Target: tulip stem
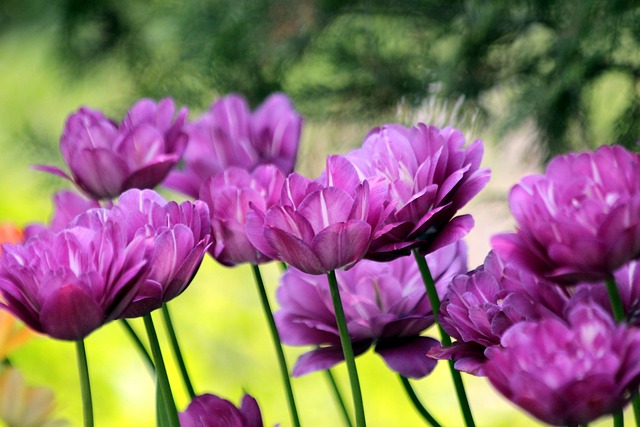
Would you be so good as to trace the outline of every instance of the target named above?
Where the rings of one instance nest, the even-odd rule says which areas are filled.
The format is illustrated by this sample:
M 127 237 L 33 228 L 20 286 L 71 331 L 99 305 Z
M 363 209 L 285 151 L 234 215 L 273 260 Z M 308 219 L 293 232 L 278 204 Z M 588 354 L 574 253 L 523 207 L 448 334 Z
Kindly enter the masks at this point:
M 440 301 L 435 284 L 424 256 L 421 255 L 417 249 L 413 249 L 413 253 L 419 268 L 432 309 L 434 321 L 438 328 L 443 346 L 447 346 L 451 345 L 451 338 L 442 327 L 438 319 L 440 305 Z M 448 360 L 448 364 L 458 399 L 459 404 L 465 423 L 466 427 L 474 427 L 475 425 L 461 375 L 459 371 L 455 369 L 453 360 Z
M 355 412 L 356 427 L 362 427 L 366 426 L 364 409 L 358 375 L 352 346 L 348 330 L 336 276 L 333 269 L 327 275 L 332 299 L 334 307 L 335 315 L 340 337 L 341 344 L 349 376 L 354 406 Z
M 324 372 L 332 388 L 334 395 L 339 406 L 344 419 L 345 423 L 348 427 L 352 427 L 353 425 L 347 408 L 345 404 L 343 399 L 342 394 L 334 377 L 330 369 L 326 369 Z
M 418 412 L 420 413 L 427 423 L 434 427 L 442 427 L 428 411 L 420 401 L 409 381 L 405 376 L 399 375 L 401 382 L 411 401 L 414 405 Z
M 606 285 L 613 314 L 615 321 L 619 324 L 624 322 L 626 317 L 625 314 L 624 309 L 619 292 L 615 279 L 612 276 L 606 279 Z M 621 410 L 613 414 L 614 426 L 617 427 L 622 427 L 624 424 L 624 418 Z M 637 395 L 633 397 L 634 403 L 634 412 L 638 398 Z M 636 416 L 636 423 L 640 422 Z
M 127 333 L 133 341 L 140 354 L 142 355 L 149 367 L 152 372 L 155 372 L 155 367 L 152 359 L 146 347 L 142 341 L 133 328 L 127 320 L 123 318 L 121 322 Z
M 168 419 L 168 425 L 171 427 L 180 427 L 176 406 L 172 393 L 160 346 L 152 318 L 150 313 L 143 317 L 156 369 L 156 374 L 157 386 L 160 390 L 160 394 L 162 397 Z
M 300 423 L 292 387 L 286 360 L 283 350 L 279 333 L 277 329 L 266 291 L 262 277 L 258 265 L 252 264 L 252 270 L 254 277 L 264 313 L 270 330 L 273 343 L 275 349 L 288 402 L 292 422 L 295 427 L 299 427 Z
M 93 416 L 93 408 L 91 391 L 87 360 L 84 342 L 83 338 L 76 341 L 76 349 L 78 369 L 79 373 L 83 408 L 83 415 L 84 427 L 93 427 L 94 423 Z
M 634 415 L 636 422 L 636 427 L 640 427 L 640 396 L 636 390 L 632 398 L 632 404 Z
M 166 330 L 168 334 L 174 356 L 177 362 L 186 389 L 191 399 L 195 399 L 196 394 L 188 373 L 188 372 L 180 347 L 167 304 L 163 304 L 161 309 Z

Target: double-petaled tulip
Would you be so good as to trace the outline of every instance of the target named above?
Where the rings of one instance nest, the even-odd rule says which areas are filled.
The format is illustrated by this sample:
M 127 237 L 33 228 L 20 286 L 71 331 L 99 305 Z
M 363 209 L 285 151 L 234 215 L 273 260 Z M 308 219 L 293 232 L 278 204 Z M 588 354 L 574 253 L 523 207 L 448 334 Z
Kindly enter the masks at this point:
M 168 202 L 157 193 L 151 190 L 129 190 L 119 198 L 112 212 L 122 222 L 128 241 L 144 238 L 147 246 L 152 249 L 148 254 L 149 273 L 142 285 L 138 287 L 135 298 L 126 310 L 122 317 L 135 317 L 142 316 L 160 307 L 183 292 L 190 283 L 198 269 L 209 246 L 210 230 L 209 211 L 205 203 L 200 201 L 177 203 L 172 201 Z
M 471 215 L 453 216 L 485 186 L 489 179 L 489 169 L 479 168 L 483 152 L 482 142 L 478 140 L 467 148 L 463 147 L 465 139 L 460 131 L 450 128 L 440 129 L 436 127 L 419 124 L 413 128 L 409 129 L 399 125 L 386 125 L 371 131 L 365 139 L 361 148 L 346 155 L 356 168 L 361 179 L 367 180 L 371 188 L 371 204 L 390 208 L 390 212 L 374 232 L 372 242 L 366 257 L 375 260 L 387 260 L 408 254 L 412 249 L 417 248 L 425 254 L 459 240 L 467 234 L 474 224 Z
M 247 213 L 254 209 L 264 212 L 276 204 L 280 197 L 285 177 L 275 165 L 263 165 L 250 172 L 244 169 L 233 167 L 227 169 L 206 182 L 200 189 L 200 200 L 204 201 L 209 207 L 211 216 L 212 238 L 213 243 L 209 250 L 210 254 L 218 261 L 224 265 L 231 266 L 243 263 L 259 264 L 272 260 L 253 246 L 246 236 L 245 226 Z
M 283 261 L 306 273 L 313 274 L 324 274 L 339 268 L 352 266 L 363 257 L 369 245 L 371 234 L 375 226 L 369 213 L 369 187 L 367 182 L 361 183 L 352 165 L 340 156 L 330 156 L 327 160 L 327 171 L 320 180 L 314 181 L 292 172 L 285 181 L 280 202 L 263 213 L 257 209 L 247 214 L 247 235 L 251 243 L 264 254 L 271 258 Z
M 149 249 L 144 234 L 128 240 L 122 224 L 109 216 L 109 210 L 95 209 L 84 213 L 81 220 L 58 232 L 44 230 L 19 245 L 5 244 L 4 249 L 5 253 L 0 260 L 0 288 L 3 298 L 3 306 L 34 330 L 62 340 L 80 340 L 102 325 L 121 316 L 132 301 L 137 291 L 148 275 Z
M 441 306 L 439 320 L 446 332 L 457 340 L 450 346 L 431 349 L 429 355 L 434 358 L 454 360 L 456 369 L 475 375 L 484 375 L 485 349 L 495 346 L 499 346 L 501 337 L 510 327 L 519 322 L 552 317 L 561 318 L 567 302 L 567 296 L 556 286 L 526 272 L 506 266 L 495 253 L 490 253 L 481 267 L 472 272 L 455 277 L 449 286 Z
M 293 108 L 290 100 L 285 95 L 277 93 L 270 96 L 252 114 L 245 99 L 237 95 L 229 95 L 213 103 L 210 109 L 194 122 L 186 126 L 189 142 L 184 155 L 184 168 L 171 173 L 165 184 L 170 187 L 192 197 L 198 197 L 201 185 L 209 179 L 229 167 L 238 167 L 251 171 L 261 164 L 275 164 L 285 176 L 292 172 L 295 164 L 300 138 L 302 119 Z
M 119 126 L 100 112 L 83 107 L 68 118 L 60 143 L 60 148 L 65 162 L 69 168 L 71 175 L 57 168 L 50 166 L 37 166 L 38 169 L 54 173 L 72 181 L 89 196 L 95 199 L 114 199 L 129 188 L 153 188 L 162 182 L 170 171 L 180 160 L 186 145 L 187 137 L 182 130 L 187 112 L 183 107 L 174 121 L 175 106 L 172 99 L 164 99 L 157 104 L 149 99 L 142 99 L 131 108 Z
M 244 395 L 239 408 L 227 400 L 211 394 L 203 394 L 195 397 L 191 402 L 185 411 L 179 414 L 179 418 L 181 427 L 263 427 L 262 416 L 259 407 L 255 399 L 247 394 Z
M 425 356 L 428 350 L 439 344 L 436 340 L 420 334 L 433 324 L 433 314 L 417 264 L 411 257 L 403 257 L 396 260 L 384 263 L 362 260 L 349 270 L 336 272 L 350 337 L 356 355 L 361 354 L 373 345 L 391 369 L 406 377 L 421 378 L 430 373 L 437 362 Z M 298 360 L 293 370 L 295 376 L 329 368 L 344 360 L 337 324 L 335 318 L 327 277 L 307 274 L 290 268 L 283 276 L 276 295 L 282 309 L 275 313 L 276 322 L 284 343 L 291 345 L 315 345 L 321 347 L 303 354 Z M 466 270 L 466 247 L 462 241 L 429 254 L 426 258 L 440 294 L 444 294 L 451 277 Z
M 501 347 L 494 347 L 487 350 L 488 361 L 485 367 L 486 374 L 491 383 L 508 399 L 544 422 L 560 426 L 584 425 L 599 417 L 619 410 L 637 390 L 640 379 L 640 330 L 623 325 L 616 326 L 612 318 L 597 305 L 582 304 L 574 307 L 569 313 L 567 323 L 557 319 L 545 319 L 538 322 L 521 322 L 510 328 L 501 338 Z
M 544 175 L 528 176 L 511 190 L 509 199 L 511 210 L 517 222 L 517 233 L 497 235 L 492 240 L 492 246 L 504 258 L 538 274 L 560 283 L 571 284 L 583 281 L 595 281 L 607 279 L 623 264 L 640 256 L 640 156 L 619 146 L 606 146 L 593 151 L 556 157 L 549 164 Z

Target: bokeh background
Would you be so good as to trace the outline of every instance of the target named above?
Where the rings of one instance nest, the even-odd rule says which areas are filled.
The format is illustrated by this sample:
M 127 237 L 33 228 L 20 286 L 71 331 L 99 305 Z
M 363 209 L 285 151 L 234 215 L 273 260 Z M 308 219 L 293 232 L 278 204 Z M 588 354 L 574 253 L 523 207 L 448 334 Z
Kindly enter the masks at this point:
M 467 240 L 471 249 L 470 268 L 480 263 L 489 249 L 489 235 L 513 227 L 507 205 L 508 190 L 522 175 L 540 170 L 552 155 L 616 142 L 633 148 L 640 137 L 640 8 L 635 1 L 595 0 L 568 2 L 558 0 L 474 1 L 414 0 L 396 1 L 279 0 L 1 0 L 0 13 L 0 221 L 21 225 L 50 219 L 52 192 L 69 187 L 61 179 L 28 169 L 31 164 L 63 164 L 57 147 L 66 116 L 85 104 L 119 120 L 139 97 L 173 97 L 179 105 L 188 105 L 193 119 L 217 97 L 232 92 L 242 93 L 255 106 L 273 91 L 285 91 L 305 118 L 298 170 L 313 177 L 323 168 L 325 154 L 342 153 L 359 145 L 369 129 L 388 121 L 411 125 L 418 121 L 461 127 L 471 139 L 482 138 L 486 145 L 485 164 L 493 169 L 492 183 L 467 208 L 478 224 Z M 290 423 L 273 352 L 249 268 L 223 268 L 207 257 L 193 285 L 170 306 L 196 390 L 218 394 L 237 403 L 245 390 L 258 398 L 267 425 Z M 98 424 L 102 426 L 153 426 L 154 388 L 150 376 L 119 324 L 111 323 L 86 339 Z M 73 344 L 38 337 L 12 355 L 12 363 L 23 371 L 28 383 L 53 388 L 59 405 L 56 414 L 76 426 L 81 424 L 81 407 Z M 358 359 L 368 420 L 371 427 L 423 425 L 401 390 L 400 382 L 376 355 L 368 353 Z M 539 426 L 499 397 L 483 379 L 464 376 L 478 426 Z M 338 425 L 341 421 L 323 374 L 312 374 L 293 381 L 304 426 Z M 443 363 L 434 374 L 414 384 L 424 403 L 445 426 L 462 425 L 446 368 Z M 262 268 L 272 300 L 279 275 L 277 265 Z M 188 403 L 174 369 L 171 377 L 181 409 Z M 335 370 L 345 393 L 349 389 L 344 366 Z M 286 348 L 290 366 L 304 349 Z

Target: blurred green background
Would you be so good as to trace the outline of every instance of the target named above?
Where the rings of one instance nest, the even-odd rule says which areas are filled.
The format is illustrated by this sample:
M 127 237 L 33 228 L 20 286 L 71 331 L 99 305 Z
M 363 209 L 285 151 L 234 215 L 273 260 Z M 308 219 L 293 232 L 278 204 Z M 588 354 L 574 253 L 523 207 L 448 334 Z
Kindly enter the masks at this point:
M 507 189 L 525 172 L 536 171 L 552 154 L 617 142 L 633 148 L 640 135 L 640 7 L 633 1 L 472 1 L 200 0 L 29 0 L 1 0 L 0 5 L 0 181 L 0 221 L 21 225 L 50 218 L 52 193 L 68 185 L 58 178 L 29 170 L 31 163 L 62 164 L 57 144 L 66 116 L 84 104 L 119 119 L 138 97 L 173 97 L 180 104 L 190 106 L 192 119 L 217 97 L 233 91 L 244 94 L 255 107 L 272 91 L 286 91 L 305 118 L 298 170 L 314 177 L 323 166 L 324 155 L 356 147 L 371 127 L 390 121 L 411 124 L 418 120 L 455 125 L 487 143 L 487 163 L 494 166 L 493 182 L 469 208 L 479 224 L 470 237 L 472 268 L 483 259 L 490 233 L 511 226 L 506 206 Z M 171 307 L 197 391 L 216 393 L 237 403 L 244 389 L 258 399 L 267 425 L 290 423 L 268 334 L 248 267 L 224 268 L 207 258 L 194 283 Z M 94 391 L 97 426 L 153 426 L 153 383 L 119 324 L 111 324 L 88 337 L 87 348 Z M 14 354 L 11 361 L 24 372 L 29 383 L 51 387 L 58 398 L 58 415 L 80 426 L 81 410 L 73 344 L 38 338 Z M 371 426 L 422 425 L 394 376 L 377 356 L 369 353 L 358 359 L 368 420 Z M 478 426 L 513 426 L 538 425 L 497 396 L 485 380 L 465 376 Z M 322 426 L 341 423 L 322 374 L 313 374 L 293 380 L 304 426 Z M 446 369 L 442 363 L 435 373 L 414 385 L 426 405 L 445 426 L 462 425 Z M 276 266 L 263 268 L 272 297 L 279 277 Z M 188 403 L 174 370 L 172 378 L 181 409 Z M 291 366 L 303 349 L 286 348 Z M 345 392 L 348 384 L 343 366 L 336 370 Z

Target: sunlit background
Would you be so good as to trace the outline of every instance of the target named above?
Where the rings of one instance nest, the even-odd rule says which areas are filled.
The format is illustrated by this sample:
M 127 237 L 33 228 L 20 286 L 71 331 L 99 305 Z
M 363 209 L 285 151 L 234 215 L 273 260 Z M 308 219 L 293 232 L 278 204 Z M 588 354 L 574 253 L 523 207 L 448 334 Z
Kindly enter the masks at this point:
M 476 226 L 467 240 L 471 249 L 470 268 L 480 264 L 489 249 L 488 237 L 513 226 L 507 206 L 507 191 L 522 175 L 540 170 L 551 154 L 616 142 L 631 146 L 640 138 L 640 8 L 613 1 L 562 2 L 558 1 L 497 2 L 408 0 L 403 2 L 306 0 L 301 1 L 171 0 L 28 1 L 2 0 L 0 6 L 0 221 L 21 225 L 49 220 L 52 192 L 69 186 L 61 179 L 28 169 L 31 164 L 63 164 L 57 146 L 66 116 L 85 104 L 119 120 L 138 97 L 174 97 L 178 104 L 190 106 L 192 119 L 217 97 L 233 91 L 244 94 L 255 106 L 273 91 L 285 91 L 305 118 L 298 170 L 314 178 L 322 168 L 325 154 L 344 152 L 359 145 L 369 129 L 388 121 L 411 125 L 418 121 L 461 127 L 470 137 L 486 141 L 485 164 L 493 169 L 492 183 L 465 210 L 475 216 Z M 224 268 L 207 258 L 193 284 L 170 306 L 197 393 L 214 393 L 238 403 L 244 391 L 255 396 L 261 407 L 266 425 L 289 425 L 289 417 L 273 350 L 249 267 Z M 154 426 L 154 386 L 148 371 L 119 324 L 113 322 L 89 336 L 86 341 L 98 426 Z M 73 344 L 37 337 L 11 355 L 12 364 L 22 371 L 29 385 L 51 387 L 57 400 L 56 416 L 80 426 L 82 410 Z M 423 423 L 405 396 L 398 377 L 386 368 L 381 359 L 370 352 L 357 359 L 368 423 L 372 426 L 411 426 Z M 324 376 L 318 372 L 293 381 L 303 426 L 340 425 L 341 419 Z M 518 426 L 539 425 L 501 399 L 484 379 L 464 376 L 478 426 Z M 446 367 L 442 362 L 432 375 L 413 384 L 426 406 L 444 426 L 463 425 Z M 275 264 L 262 268 L 273 305 L 279 272 Z M 176 370 L 171 377 L 180 410 L 188 403 Z M 334 370 L 347 397 L 348 383 L 344 365 Z M 285 348 L 290 366 L 305 349 Z

